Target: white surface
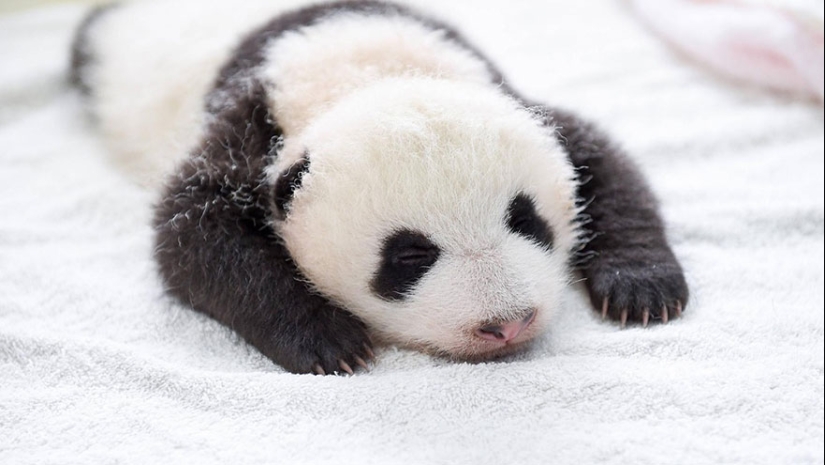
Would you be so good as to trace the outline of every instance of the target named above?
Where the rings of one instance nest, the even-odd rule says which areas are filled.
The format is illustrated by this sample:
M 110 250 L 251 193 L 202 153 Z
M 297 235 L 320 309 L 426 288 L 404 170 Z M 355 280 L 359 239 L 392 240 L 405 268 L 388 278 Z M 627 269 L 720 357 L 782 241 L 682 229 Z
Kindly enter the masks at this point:
M 780 8 L 779 4 L 766 6 L 745 4 L 740 0 L 717 0 L 712 2 L 691 0 L 628 0 L 632 7 L 649 28 L 677 49 L 724 76 L 774 89 L 806 95 L 822 100 L 824 95 L 823 56 L 823 23 L 821 15 L 792 8 Z
M 531 352 L 506 363 L 479 365 L 456 364 L 393 349 L 381 350 L 373 373 L 346 378 L 285 375 L 221 326 L 165 299 L 151 261 L 150 198 L 110 167 L 92 129 L 83 120 L 78 99 L 62 85 L 69 35 L 81 12 L 77 7 L 56 7 L 0 20 L 0 463 L 58 463 L 256 463 L 451 464 L 730 463 L 753 464 L 823 463 L 823 319 L 824 299 L 823 114 L 819 106 L 721 82 L 683 62 L 639 27 L 620 5 L 612 2 L 512 1 L 505 8 L 483 8 L 480 2 L 421 0 L 457 23 L 499 62 L 514 84 L 532 96 L 579 110 L 607 127 L 643 164 L 662 200 L 675 248 L 687 271 L 694 297 L 684 319 L 665 327 L 621 331 L 598 321 L 574 291 L 551 332 Z

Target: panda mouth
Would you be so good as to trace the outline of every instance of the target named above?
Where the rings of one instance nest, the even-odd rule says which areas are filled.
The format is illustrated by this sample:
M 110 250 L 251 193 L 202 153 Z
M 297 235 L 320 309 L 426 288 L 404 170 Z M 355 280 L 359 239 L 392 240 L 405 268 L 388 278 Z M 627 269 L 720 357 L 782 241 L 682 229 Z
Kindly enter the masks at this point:
M 517 335 L 511 340 L 506 342 L 507 345 L 517 345 L 521 342 L 518 341 L 521 336 L 525 334 L 532 325 L 536 318 L 538 312 L 534 309 L 532 312 L 523 319 L 522 319 L 520 328 Z
M 528 316 L 524 318 L 523 323 L 524 321 L 524 325 L 521 332 L 523 333 L 525 331 L 531 326 L 536 319 L 538 312 L 537 310 L 533 310 Z

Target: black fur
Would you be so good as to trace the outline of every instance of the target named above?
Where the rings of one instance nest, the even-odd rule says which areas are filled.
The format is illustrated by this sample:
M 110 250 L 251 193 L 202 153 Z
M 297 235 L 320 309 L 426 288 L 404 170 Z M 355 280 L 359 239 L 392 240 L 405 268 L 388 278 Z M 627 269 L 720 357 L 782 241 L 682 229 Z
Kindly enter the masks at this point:
M 416 284 L 436 262 L 440 255 L 440 249 L 423 234 L 419 232 L 407 230 L 402 230 L 394 233 L 386 239 L 382 248 L 380 266 L 371 283 L 372 290 L 381 297 L 388 300 L 403 300 Z
M 487 63 L 493 82 L 503 91 L 532 109 L 544 109 L 548 124 L 558 128 L 560 138 L 580 176 L 579 197 L 587 202 L 583 214 L 590 239 L 578 252 L 582 265 L 580 269 L 594 307 L 601 311 L 604 301 L 608 303 L 607 317 L 618 320 L 626 310 L 629 321 L 641 321 L 645 312 L 661 320 L 664 312 L 670 317 L 678 316 L 676 309 L 687 306 L 689 294 L 682 270 L 667 241 L 655 198 L 637 167 L 604 133 L 572 113 L 535 104 L 525 99 L 507 85 L 496 66 L 452 28 L 443 23 L 429 19 L 400 6 L 378 1 L 365 0 L 315 6 L 277 19 L 244 42 L 236 59 L 226 68 L 220 80 L 227 79 L 227 70 L 238 70 L 243 65 L 250 66 L 260 63 L 262 45 L 289 24 L 302 21 L 309 24 L 333 12 L 345 9 L 370 14 L 397 14 L 414 18 L 434 29 L 445 31 L 446 36 Z
M 516 233 L 534 241 L 549 250 L 553 248 L 554 236 L 551 228 L 536 212 L 534 201 L 529 197 L 524 194 L 518 194 L 511 202 L 507 214 L 507 224 L 510 230 Z
M 305 156 L 280 175 L 275 185 L 273 194 L 275 207 L 280 218 L 285 218 L 289 208 L 289 204 L 293 197 L 295 192 L 301 187 L 303 174 L 309 171 L 310 165 L 309 159 Z
M 494 65 L 479 51 L 459 34 L 455 29 L 444 23 L 428 17 L 402 5 L 378 0 L 349 0 L 351 1 L 332 2 L 315 5 L 289 12 L 279 16 L 249 35 L 240 45 L 229 62 L 220 73 L 216 87 L 218 91 L 225 87 L 228 81 L 253 69 L 263 62 L 266 43 L 288 31 L 315 24 L 332 15 L 343 12 L 367 15 L 392 16 L 400 16 L 412 18 L 434 30 L 444 31 L 446 37 L 482 59 L 487 64 L 494 83 L 503 83 L 503 77 Z
M 370 341 L 364 324 L 348 312 L 337 307 L 312 291 L 293 264 L 287 251 L 268 224 L 271 214 L 264 174 L 268 161 L 265 156 L 280 133 L 268 113 L 263 86 L 253 84 L 248 88 L 238 88 L 235 99 L 220 112 L 209 127 L 205 139 L 170 180 L 162 201 L 156 208 L 155 224 L 157 235 L 156 259 L 171 294 L 230 327 L 265 355 L 288 370 L 297 373 L 339 371 L 341 361 L 356 367 L 357 357 L 368 359 Z M 245 132 L 236 131 L 238 127 L 246 128 Z
M 82 94 L 89 95 L 92 93 L 92 87 L 87 78 L 86 73 L 89 66 L 94 63 L 95 58 L 90 46 L 88 38 L 88 34 L 93 25 L 99 21 L 102 16 L 116 6 L 116 4 L 109 4 L 96 7 L 86 16 L 77 29 L 71 45 L 69 79 L 70 83 L 80 90 Z
M 657 201 L 637 167 L 604 133 L 572 113 L 558 109 L 546 109 L 547 123 L 557 126 L 560 138 L 579 174 L 580 182 L 578 196 L 586 202 L 584 227 L 589 234 L 589 240 L 578 253 L 585 258 L 580 269 L 594 307 L 600 311 L 607 301 L 607 316 L 618 321 L 625 311 L 629 321 L 643 321 L 645 311 L 654 319 L 675 318 L 688 303 L 689 294 L 682 270 L 667 241 L 663 222 L 658 211 Z
M 226 82 L 239 74 L 255 67 L 263 62 L 266 44 L 285 33 L 299 28 L 313 25 L 321 20 L 337 13 L 344 12 L 359 13 L 369 15 L 405 14 L 409 11 L 401 6 L 373 0 L 360 0 L 356 1 L 322 3 L 282 14 L 252 33 L 240 44 L 229 63 L 221 72 L 217 87 L 219 88 Z
M 157 232 L 156 260 L 171 294 L 231 328 L 267 356 L 291 372 L 337 372 L 343 361 L 350 366 L 371 354 L 368 332 L 361 320 L 314 292 L 295 266 L 270 224 L 271 219 L 285 213 L 290 199 L 309 163 L 290 168 L 284 182 L 273 188 L 265 182 L 264 169 L 276 158 L 282 133 L 269 112 L 264 88 L 256 79 L 254 70 L 263 60 L 264 45 L 273 38 L 343 10 L 365 14 L 402 15 L 415 18 L 486 60 L 494 85 L 519 98 L 505 83 L 496 68 L 451 28 L 393 4 L 370 0 L 317 5 L 280 16 L 246 37 L 219 75 L 214 88 L 207 99 L 207 111 L 213 115 L 201 143 L 170 179 L 162 200 L 157 206 L 154 224 Z M 593 200 L 586 209 L 593 237 L 582 252 L 593 257 L 583 271 L 592 300 L 598 308 L 606 297 L 610 303 L 609 316 L 618 318 L 622 309 L 629 310 L 631 319 L 638 319 L 645 308 L 657 315 L 658 308 L 687 302 L 687 289 L 679 267 L 666 241 L 654 198 L 635 166 L 600 133 L 568 112 L 548 110 L 548 124 L 557 124 L 574 165 L 593 180 L 580 186 L 580 197 Z M 374 291 L 386 299 L 401 299 L 438 259 L 439 249 L 422 235 L 404 230 L 387 240 L 381 266 L 372 283 Z M 527 197 L 518 199 L 509 211 L 508 224 L 513 230 L 551 247 L 553 231 L 542 229 Z M 86 32 L 104 10 L 97 10 L 80 28 L 73 48 L 71 79 L 84 93 L 93 93 L 83 76 L 84 67 L 95 60 L 86 42 Z
M 355 356 L 367 360 L 371 344 L 363 323 L 346 310 L 339 308 L 314 292 L 292 262 L 288 252 L 266 225 L 269 216 L 282 216 L 294 189 L 281 188 L 281 195 L 267 201 L 263 184 L 263 169 L 268 162 L 266 154 L 277 156 L 277 143 L 281 135 L 273 116 L 268 114 L 263 88 L 255 83 L 254 70 L 264 59 L 263 50 L 269 41 L 288 31 L 313 24 L 330 15 L 343 11 L 374 15 L 401 15 L 417 18 L 435 29 L 444 29 L 448 36 L 474 51 L 456 32 L 438 22 L 427 20 L 404 7 L 379 1 L 362 0 L 312 6 L 279 16 L 248 36 L 220 72 L 213 91 L 207 97 L 207 111 L 216 117 L 201 145 L 172 179 L 156 214 L 157 242 L 157 260 L 171 293 L 192 306 L 229 326 L 276 363 L 293 372 L 317 371 L 317 365 L 327 374 L 339 369 L 338 360 L 354 365 Z M 501 79 L 492 66 L 490 70 L 496 81 Z M 247 128 L 244 134 L 237 134 L 237 128 Z
M 255 79 L 253 69 L 263 61 L 263 48 L 268 41 L 288 31 L 312 24 L 327 16 L 344 10 L 369 14 L 405 14 L 407 9 L 373 0 L 318 5 L 280 16 L 253 33 L 244 40 L 220 73 L 214 89 L 207 98 L 207 110 L 215 116 L 202 143 L 171 180 L 156 213 L 157 242 L 156 257 L 170 293 L 232 328 L 265 355 L 290 371 L 331 373 L 340 369 L 340 361 L 354 368 L 358 359 L 369 359 L 371 343 L 364 324 L 349 312 L 336 306 L 315 292 L 295 267 L 286 249 L 266 222 L 287 208 L 289 199 L 308 163 L 287 174 L 293 180 L 281 186 L 280 195 L 268 195 L 263 172 L 271 157 L 276 155 L 281 132 L 267 108 L 265 90 Z

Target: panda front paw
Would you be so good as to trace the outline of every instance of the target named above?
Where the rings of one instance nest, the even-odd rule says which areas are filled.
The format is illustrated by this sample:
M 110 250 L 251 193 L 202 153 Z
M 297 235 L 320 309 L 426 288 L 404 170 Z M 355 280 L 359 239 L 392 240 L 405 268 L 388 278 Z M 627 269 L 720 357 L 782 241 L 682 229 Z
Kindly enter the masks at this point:
M 600 312 L 603 320 L 609 319 L 619 322 L 623 329 L 628 323 L 640 323 L 646 327 L 652 320 L 664 323 L 681 316 L 688 301 L 689 291 L 680 266 L 668 248 L 654 253 L 650 250 L 638 250 L 637 252 L 626 250 L 612 256 L 607 254 L 595 260 L 585 272 L 586 281 L 591 300 L 596 310 Z
M 275 361 L 289 371 L 295 373 L 311 373 L 319 375 L 336 374 L 346 374 L 353 375 L 357 370 L 369 370 L 368 362 L 374 359 L 371 342 L 364 323 L 350 313 L 328 303 L 310 312 L 304 320 L 289 328 L 289 334 L 282 334 L 277 336 L 278 357 L 273 357 Z

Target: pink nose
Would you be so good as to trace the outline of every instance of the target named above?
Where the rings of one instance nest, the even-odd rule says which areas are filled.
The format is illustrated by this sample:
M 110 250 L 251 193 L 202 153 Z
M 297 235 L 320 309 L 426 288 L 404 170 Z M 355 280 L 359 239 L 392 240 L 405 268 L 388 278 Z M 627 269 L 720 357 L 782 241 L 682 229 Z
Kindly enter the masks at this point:
M 475 330 L 475 335 L 485 340 L 497 342 L 507 342 L 516 338 L 523 333 L 526 328 L 529 327 L 535 317 L 535 310 L 526 317 L 520 320 L 508 322 L 500 324 L 491 324 L 482 326 Z

